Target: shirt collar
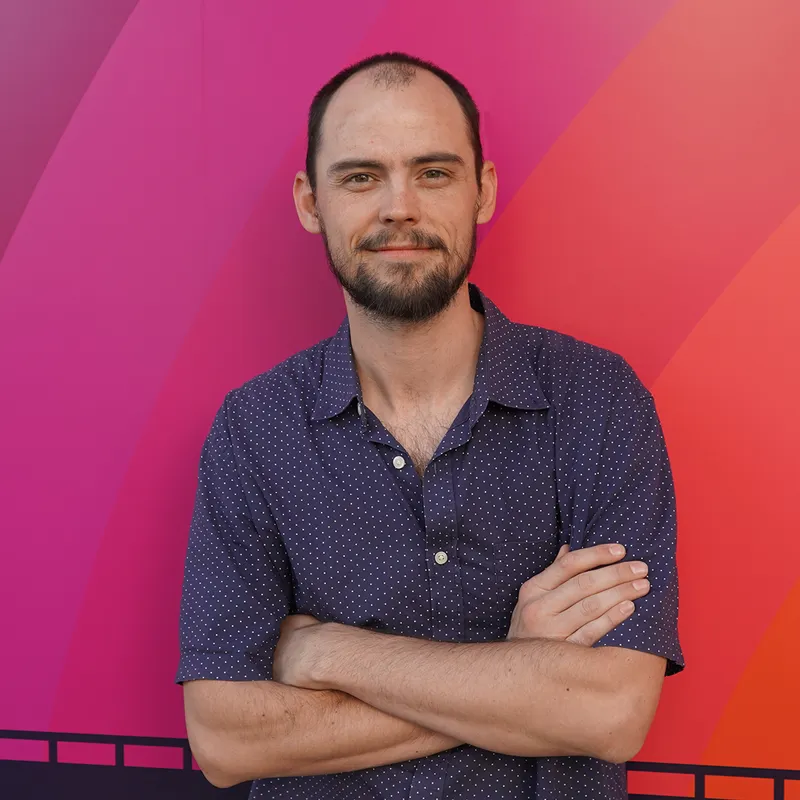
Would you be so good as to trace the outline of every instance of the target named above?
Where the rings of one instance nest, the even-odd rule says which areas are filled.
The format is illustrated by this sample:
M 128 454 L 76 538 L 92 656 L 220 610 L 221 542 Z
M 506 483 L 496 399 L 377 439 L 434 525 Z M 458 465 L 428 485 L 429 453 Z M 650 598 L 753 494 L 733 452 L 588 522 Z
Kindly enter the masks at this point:
M 509 320 L 489 298 L 474 284 L 469 283 L 469 294 L 472 307 L 485 316 L 484 332 L 479 354 L 470 413 L 470 426 L 474 425 L 482 414 L 490 400 L 508 407 L 526 410 L 541 410 L 549 407 L 533 367 L 534 356 L 532 342 L 521 326 Z M 346 315 L 337 332 L 327 343 L 324 348 L 322 381 L 312 415 L 314 421 L 333 418 L 342 412 L 356 399 L 361 400 L 360 387 L 351 352 L 349 321 Z

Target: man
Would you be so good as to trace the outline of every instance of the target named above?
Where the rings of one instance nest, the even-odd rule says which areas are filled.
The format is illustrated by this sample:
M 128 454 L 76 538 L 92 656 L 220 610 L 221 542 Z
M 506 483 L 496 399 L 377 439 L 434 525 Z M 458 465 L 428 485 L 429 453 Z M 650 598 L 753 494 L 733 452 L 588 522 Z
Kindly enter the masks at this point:
M 307 169 L 296 176 L 293 196 L 302 226 L 322 236 L 331 268 L 344 289 L 347 317 L 336 334 L 228 393 L 204 446 L 187 556 L 181 614 L 181 659 L 176 680 L 184 684 L 187 727 L 194 755 L 209 781 L 220 787 L 255 778 L 250 797 L 316 799 L 624 798 L 626 794 L 625 762 L 639 750 L 655 712 L 664 675 L 684 666 L 676 632 L 675 511 L 670 470 L 652 398 L 621 357 L 561 334 L 511 322 L 467 277 L 475 254 L 476 226 L 492 218 L 498 181 L 493 163 L 483 160 L 476 108 L 466 89 L 448 73 L 402 53 L 370 58 L 339 74 L 316 95 L 310 112 Z

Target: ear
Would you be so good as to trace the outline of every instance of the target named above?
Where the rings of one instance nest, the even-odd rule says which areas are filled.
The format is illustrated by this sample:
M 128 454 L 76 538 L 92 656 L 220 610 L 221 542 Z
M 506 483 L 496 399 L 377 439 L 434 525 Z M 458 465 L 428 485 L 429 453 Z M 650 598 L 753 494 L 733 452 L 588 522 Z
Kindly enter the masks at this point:
M 308 176 L 305 172 L 301 171 L 296 174 L 293 186 L 293 197 L 298 217 L 305 230 L 311 233 L 321 233 L 315 196 L 310 184 Z
M 492 218 L 496 206 L 497 194 L 497 175 L 494 163 L 490 161 L 485 161 L 482 168 L 480 193 L 478 199 L 478 212 L 476 222 L 480 224 L 487 222 Z

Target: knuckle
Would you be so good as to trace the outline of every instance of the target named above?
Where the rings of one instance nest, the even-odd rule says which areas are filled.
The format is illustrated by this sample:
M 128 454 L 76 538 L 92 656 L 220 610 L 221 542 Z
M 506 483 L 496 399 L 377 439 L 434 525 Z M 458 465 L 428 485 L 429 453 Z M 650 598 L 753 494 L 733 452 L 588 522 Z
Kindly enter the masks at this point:
M 618 560 L 621 556 L 615 556 L 611 551 L 611 545 L 607 544 L 600 544 L 590 548 L 593 556 L 593 559 L 597 564 L 613 562 Z
M 618 583 L 612 585 L 607 589 L 608 595 L 611 599 L 626 599 L 629 593 L 634 591 L 632 579 L 627 581 Z
M 594 575 L 587 572 L 583 572 L 577 576 L 577 586 L 583 591 L 592 591 L 596 584 L 596 579 Z
M 527 603 L 533 600 L 537 594 L 539 590 L 534 578 L 532 578 L 522 584 L 519 589 L 518 594 L 518 601 L 522 603 Z
M 616 587 L 612 596 L 613 601 L 617 604 L 627 600 L 634 600 L 639 593 L 634 589 L 632 581 L 623 585 Z
M 610 632 L 616 627 L 616 623 L 604 619 L 594 632 L 593 643 L 599 642 Z
M 534 604 L 525 605 L 521 610 L 521 616 L 523 624 L 527 628 L 533 628 L 537 626 L 540 620 L 540 612 L 538 606 Z
M 562 569 L 570 572 L 578 569 L 581 562 L 580 551 L 571 551 L 565 554 L 562 559 L 560 559 L 559 563 Z
M 596 596 L 591 596 L 583 599 L 580 604 L 581 611 L 584 616 L 593 617 L 597 614 L 599 604 Z
M 579 630 L 567 638 L 567 641 L 577 644 L 587 646 L 591 644 L 591 640 L 583 630 Z
M 616 574 L 617 578 L 620 582 L 623 581 L 627 581 L 631 580 L 632 572 L 632 567 L 628 563 L 624 563 L 615 566 Z

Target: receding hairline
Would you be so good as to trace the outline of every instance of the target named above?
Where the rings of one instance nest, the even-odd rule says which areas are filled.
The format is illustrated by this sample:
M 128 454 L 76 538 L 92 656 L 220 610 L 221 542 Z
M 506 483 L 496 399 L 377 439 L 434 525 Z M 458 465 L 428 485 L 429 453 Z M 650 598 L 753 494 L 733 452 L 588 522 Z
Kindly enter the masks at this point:
M 420 68 L 414 65 L 401 62 L 394 62 L 388 61 L 366 68 L 357 74 L 372 74 L 373 87 L 389 89 L 407 86 L 414 82 Z
M 337 97 L 344 88 L 358 77 L 363 76 L 368 80 L 371 87 L 388 91 L 405 88 L 413 84 L 421 72 L 427 73 L 445 88 L 459 106 L 469 132 L 469 122 L 454 91 L 443 79 L 427 68 L 402 62 L 383 62 L 363 68 L 347 78 L 331 96 L 320 124 L 318 141 L 320 145 L 323 138 L 322 134 L 325 120 L 329 115 L 330 105 L 334 104 Z
M 365 88 L 380 87 L 388 89 L 397 88 L 401 90 L 413 83 L 419 76 L 420 72 L 428 72 L 448 89 L 460 107 L 474 155 L 476 178 L 480 186 L 482 167 L 484 163 L 479 126 L 479 111 L 466 86 L 450 73 L 435 64 L 401 52 L 392 52 L 373 56 L 356 63 L 343 70 L 332 78 L 316 93 L 309 109 L 307 130 L 308 136 L 305 165 L 313 189 L 316 182 L 316 161 L 323 138 L 324 121 L 329 118 L 329 106 L 336 101 L 340 89 L 357 76 L 370 76 L 361 83 Z
M 366 67 L 353 74 L 337 88 L 330 98 L 331 105 L 341 93 L 343 89 L 360 78 L 367 81 L 370 87 L 387 91 L 406 88 L 412 85 L 419 77 L 421 73 L 426 73 L 445 88 L 450 95 L 458 102 L 458 99 L 452 89 L 444 80 L 429 69 L 415 65 L 402 62 L 384 62 Z

